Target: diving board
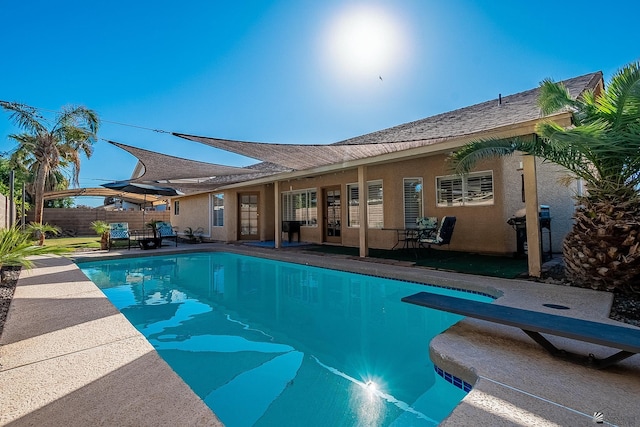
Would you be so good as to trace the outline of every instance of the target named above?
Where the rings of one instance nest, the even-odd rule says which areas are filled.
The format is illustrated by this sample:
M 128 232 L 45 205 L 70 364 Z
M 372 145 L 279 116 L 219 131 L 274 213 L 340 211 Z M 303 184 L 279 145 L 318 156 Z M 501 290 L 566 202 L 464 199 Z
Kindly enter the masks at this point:
M 554 356 L 578 362 L 600 369 L 605 368 L 636 354 L 640 353 L 640 329 L 567 317 L 489 303 L 485 303 L 461 298 L 434 294 L 426 292 L 421 292 L 402 298 L 401 301 L 425 307 L 519 328 Z M 618 349 L 620 351 L 604 359 L 597 359 L 591 354 L 587 356 L 580 355 L 559 349 L 540 333 L 562 337 Z

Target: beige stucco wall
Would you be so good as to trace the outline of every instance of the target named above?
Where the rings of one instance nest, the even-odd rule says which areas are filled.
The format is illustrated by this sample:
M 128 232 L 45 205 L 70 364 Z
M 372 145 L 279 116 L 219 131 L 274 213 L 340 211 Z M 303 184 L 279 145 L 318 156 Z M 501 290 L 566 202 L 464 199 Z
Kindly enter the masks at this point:
M 501 206 L 502 197 L 497 190 L 494 205 L 486 206 L 436 207 L 436 176 L 451 174 L 444 162 L 445 155 L 437 155 L 367 167 L 367 181 L 383 180 L 383 205 L 384 229 L 369 229 L 368 241 L 371 248 L 389 249 L 396 243 L 396 232 L 390 229 L 404 227 L 404 207 L 403 192 L 404 178 L 422 178 L 424 186 L 423 197 L 424 216 L 457 216 L 457 223 L 449 249 L 475 251 L 490 253 L 504 253 L 513 251 L 509 227 L 506 223 Z M 316 188 L 318 192 L 318 225 L 301 227 L 301 240 L 309 242 L 322 243 L 324 218 L 322 209 L 324 203 L 322 190 L 329 187 L 340 186 L 343 206 L 342 213 L 342 246 L 359 246 L 359 227 L 348 227 L 346 207 L 347 185 L 357 183 L 357 169 L 351 169 L 314 177 L 282 181 L 280 187 L 282 192 Z M 494 180 L 496 186 L 503 181 L 500 164 L 498 160 L 480 164 L 477 170 L 494 170 Z
M 577 184 L 575 180 L 570 180 L 570 186 L 560 181 L 568 176 L 568 172 L 563 168 L 553 163 L 546 162 L 541 159 L 536 159 L 536 166 L 538 201 L 538 205 L 549 205 L 551 215 L 551 248 L 554 253 L 561 252 L 562 242 L 567 233 L 571 230 L 575 208 L 574 197 L 577 190 Z M 523 172 L 520 168 L 520 162 L 522 162 L 522 155 L 519 154 L 503 158 L 503 167 L 505 179 L 503 184 L 504 200 L 504 218 L 512 217 L 517 210 L 524 209 L 525 205 L 522 201 L 521 188 L 521 176 Z M 544 252 L 549 251 L 549 240 L 545 230 L 542 240 Z M 507 238 L 513 241 L 513 251 L 515 251 L 515 231 L 509 230 Z
M 424 186 L 423 195 L 423 216 L 456 216 L 457 221 L 450 246 L 444 249 L 485 253 L 510 254 L 516 250 L 515 231 L 505 222 L 517 210 L 523 208 L 521 189 L 521 173 L 518 169 L 521 156 L 484 161 L 474 169 L 478 171 L 493 170 L 494 204 L 485 206 L 462 206 L 436 207 L 436 176 L 452 175 L 445 160 L 446 153 L 383 164 L 367 166 L 367 181 L 383 180 L 383 205 L 384 229 L 368 229 L 369 248 L 389 249 L 396 243 L 396 232 L 388 229 L 404 227 L 403 178 L 422 178 Z M 187 196 L 181 198 L 180 214 L 172 217 L 172 222 L 180 228 L 202 226 L 205 230 L 205 238 L 222 241 L 238 241 L 238 194 L 256 192 L 259 196 L 259 239 L 263 241 L 275 239 L 275 204 L 274 185 L 269 183 L 236 189 L 225 190 L 224 227 L 211 227 L 209 195 Z M 340 245 L 359 246 L 359 228 L 347 227 L 347 185 L 358 183 L 357 168 L 307 177 L 279 181 L 280 192 L 308 189 L 316 189 L 318 198 L 318 224 L 301 228 L 301 241 L 323 243 L 324 205 L 324 189 L 340 186 L 342 198 L 342 233 Z M 570 227 L 573 208 L 571 197 L 573 190 L 560 185 L 556 180 L 560 176 L 555 165 L 539 163 L 538 171 L 539 187 L 539 203 L 551 205 L 554 250 L 559 250 L 561 239 Z
M 172 199 L 180 202 L 180 209 L 179 214 L 175 215 L 175 209 L 172 210 L 171 220 L 173 225 L 178 227 L 179 233 L 183 232 L 186 227 L 190 227 L 195 230 L 200 227 L 204 230 L 203 237 L 208 240 L 225 241 L 233 241 L 238 240 L 238 194 L 243 193 L 257 193 L 259 197 L 259 204 L 258 208 L 260 240 L 272 240 L 274 232 L 274 219 L 273 215 L 274 207 L 273 184 L 265 184 L 265 185 L 246 187 L 239 190 L 224 190 L 224 227 L 213 227 L 211 219 L 212 206 L 210 193 L 205 193 Z
M 175 201 L 179 201 L 180 205 L 179 212 L 177 215 L 175 209 L 171 209 L 171 224 L 178 229 L 178 234 L 183 234 L 185 229 L 189 226 L 193 231 L 201 227 L 203 231 L 203 238 L 210 238 L 210 194 L 199 194 L 197 195 L 180 197 L 172 200 L 173 206 L 175 207 Z

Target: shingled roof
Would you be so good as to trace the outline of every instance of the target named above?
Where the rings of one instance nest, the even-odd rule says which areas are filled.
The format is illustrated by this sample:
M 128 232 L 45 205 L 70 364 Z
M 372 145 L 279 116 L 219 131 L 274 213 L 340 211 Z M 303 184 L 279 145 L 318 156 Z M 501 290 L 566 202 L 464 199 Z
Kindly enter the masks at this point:
M 500 97 L 489 101 L 433 116 L 339 142 L 334 145 L 373 144 L 421 140 L 436 141 L 442 141 L 480 133 L 490 130 L 527 122 L 541 118 L 541 113 L 537 103 L 540 89 L 536 88 L 512 95 Z M 568 89 L 572 98 L 576 99 L 586 91 L 595 89 L 603 77 L 601 72 L 595 72 L 560 82 Z

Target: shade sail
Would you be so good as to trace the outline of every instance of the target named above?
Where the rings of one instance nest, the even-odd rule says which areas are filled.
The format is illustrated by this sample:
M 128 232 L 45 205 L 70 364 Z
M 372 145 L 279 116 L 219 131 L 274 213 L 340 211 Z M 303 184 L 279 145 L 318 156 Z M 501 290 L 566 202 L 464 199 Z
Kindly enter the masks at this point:
M 304 170 L 326 165 L 336 164 L 375 156 L 400 151 L 425 145 L 430 143 L 430 141 L 421 140 L 374 144 L 315 145 L 297 144 L 281 144 L 252 142 L 231 140 L 174 133 L 175 136 L 194 141 L 256 159 L 273 163 L 294 170 Z
M 239 175 L 247 173 L 254 173 L 255 171 L 251 169 L 221 165 L 191 160 L 159 153 L 134 147 L 113 141 L 106 141 L 128 152 L 137 158 L 144 166 L 145 171 L 141 176 L 134 179 L 136 181 L 143 181 L 147 182 L 151 181 L 194 178 L 208 178 L 217 176 L 232 175 Z
M 253 158 L 278 164 L 294 170 L 305 170 L 320 166 L 337 164 L 449 141 L 474 138 L 499 129 L 509 129 L 520 124 L 537 121 L 542 117 L 537 103 L 539 88 L 511 95 L 499 96 L 493 100 L 396 126 L 328 145 L 278 144 L 240 141 L 175 133 L 173 135 Z M 580 96 L 586 90 L 593 89 L 601 79 L 601 73 L 593 73 L 560 82 L 567 88 L 573 98 Z

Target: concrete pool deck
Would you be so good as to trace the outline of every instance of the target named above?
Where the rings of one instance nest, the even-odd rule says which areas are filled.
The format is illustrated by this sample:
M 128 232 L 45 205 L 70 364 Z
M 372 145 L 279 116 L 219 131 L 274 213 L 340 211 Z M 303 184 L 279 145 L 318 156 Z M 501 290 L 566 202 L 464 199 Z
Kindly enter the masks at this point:
M 221 425 L 217 418 L 159 356 L 148 342 L 111 304 L 97 287 L 68 258 L 38 258 L 36 268 L 22 272 L 0 341 L 0 425 L 131 425 L 142 426 L 173 425 Z M 635 355 L 613 367 L 600 371 L 553 358 L 518 329 L 467 318 L 432 340 L 430 357 L 440 368 L 473 384 L 474 388 L 442 424 L 447 426 L 470 425 L 484 426 L 547 425 L 578 426 L 591 425 L 594 411 L 603 412 L 605 425 L 640 426 L 640 355 Z M 551 303 L 569 306 L 561 315 L 614 324 L 620 323 L 608 319 L 612 296 L 606 293 L 529 281 L 500 279 L 430 270 L 402 262 L 313 254 L 301 248 L 275 250 L 238 245 L 203 244 L 168 247 L 151 251 L 134 250 L 108 253 L 103 251 L 75 254 L 74 258 L 93 259 L 116 256 L 144 256 L 186 251 L 220 250 L 380 276 L 478 291 L 501 296 L 495 303 L 558 314 L 557 310 L 545 308 L 542 304 Z M 612 349 L 551 337 L 552 341 L 562 348 L 587 354 L 608 355 Z

